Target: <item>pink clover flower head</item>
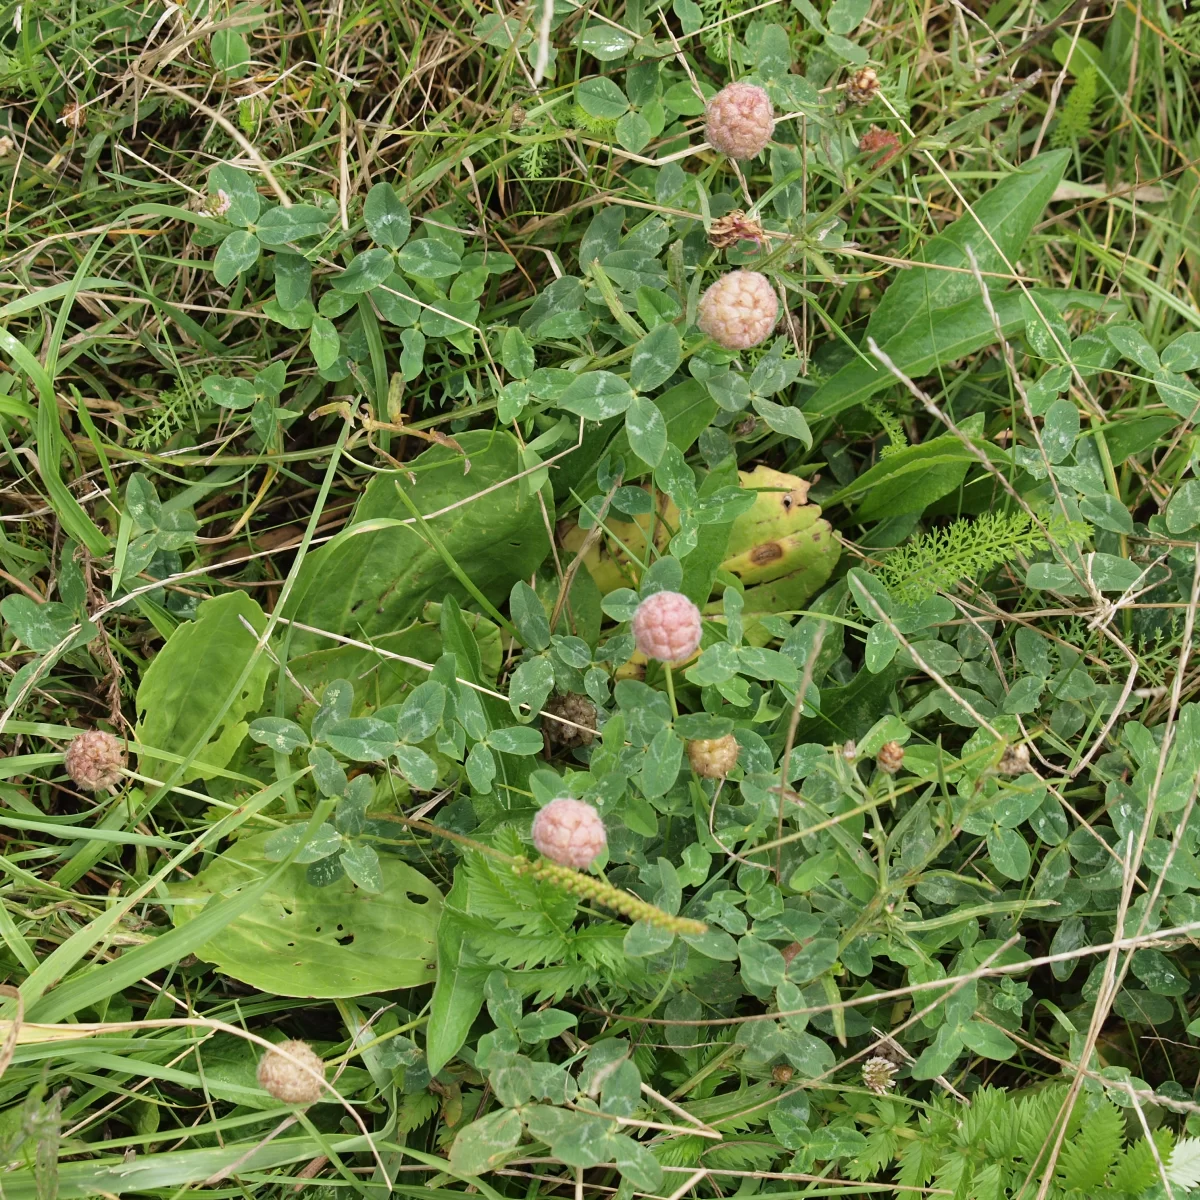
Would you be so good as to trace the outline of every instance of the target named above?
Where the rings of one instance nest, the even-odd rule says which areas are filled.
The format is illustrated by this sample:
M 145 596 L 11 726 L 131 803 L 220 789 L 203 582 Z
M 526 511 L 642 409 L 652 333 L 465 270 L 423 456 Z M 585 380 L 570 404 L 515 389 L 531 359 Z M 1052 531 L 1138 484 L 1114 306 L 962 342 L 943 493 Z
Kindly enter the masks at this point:
M 765 148 L 773 135 L 774 123 L 773 105 L 767 93 L 760 87 L 745 82 L 733 82 L 722 89 L 707 105 L 705 133 L 706 140 L 710 146 L 731 158 L 741 160 L 753 158 Z
M 558 864 L 581 870 L 587 868 L 606 846 L 606 831 L 599 812 L 588 803 L 571 798 L 558 798 L 550 802 L 537 813 L 532 824 L 532 839 L 537 850 L 545 857 Z
M 701 331 L 725 349 L 741 351 L 760 344 L 773 332 L 779 316 L 779 300 L 772 283 L 760 272 L 738 269 L 725 274 L 710 286 L 700 298 L 697 323 Z
M 684 660 L 691 657 L 700 646 L 702 627 L 701 615 L 696 605 L 685 595 L 672 591 L 661 591 L 652 594 L 641 601 L 633 617 L 632 627 L 637 649 L 649 658 L 668 663 Z

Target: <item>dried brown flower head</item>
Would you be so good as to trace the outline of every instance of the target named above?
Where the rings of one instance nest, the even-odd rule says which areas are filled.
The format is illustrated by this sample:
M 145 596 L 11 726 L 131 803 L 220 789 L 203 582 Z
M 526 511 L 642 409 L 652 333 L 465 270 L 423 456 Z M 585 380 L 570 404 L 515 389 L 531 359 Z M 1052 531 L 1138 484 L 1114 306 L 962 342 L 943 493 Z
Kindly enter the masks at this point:
M 69 776 L 80 788 L 90 791 L 102 791 L 113 787 L 119 783 L 126 759 L 122 741 L 112 734 L 99 730 L 88 730 L 77 734 L 68 746 L 64 756 L 64 766 Z
M 845 91 L 845 103 L 859 106 L 865 106 L 873 100 L 879 91 L 879 80 L 874 68 L 866 67 L 855 73 L 846 84 Z
M 879 769 L 889 775 L 894 775 L 903 766 L 904 754 L 904 748 L 896 741 L 889 741 L 880 748 L 877 757 L 877 765 Z
M 710 245 L 718 249 L 726 249 L 735 247 L 742 241 L 749 241 L 760 247 L 766 243 L 767 236 L 762 226 L 756 219 L 749 217 L 741 210 L 734 210 L 713 221 L 708 234 Z
M 900 139 L 896 133 L 872 125 L 867 133 L 863 134 L 859 142 L 859 152 L 865 155 L 879 155 L 878 165 L 883 165 L 899 154 L 901 147 Z
M 86 112 L 82 104 L 70 100 L 61 111 L 57 123 L 64 126 L 72 131 L 78 131 L 85 126 L 87 118 Z
M 1007 776 L 1018 776 L 1029 770 L 1031 763 L 1029 747 L 1023 743 L 1006 747 L 996 767 L 998 773 Z

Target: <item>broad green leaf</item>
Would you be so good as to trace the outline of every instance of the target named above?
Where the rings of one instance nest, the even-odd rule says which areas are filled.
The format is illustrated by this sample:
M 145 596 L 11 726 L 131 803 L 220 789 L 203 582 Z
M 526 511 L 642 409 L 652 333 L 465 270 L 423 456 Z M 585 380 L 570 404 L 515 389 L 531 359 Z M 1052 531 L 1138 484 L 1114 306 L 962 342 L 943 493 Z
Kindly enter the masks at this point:
M 409 328 L 402 331 L 401 336 L 402 352 L 400 358 L 401 374 L 406 381 L 414 380 L 422 373 L 426 340 L 424 333 L 419 330 Z
M 382 181 L 371 188 L 364 205 L 364 219 L 369 233 L 373 241 L 383 248 L 399 249 L 407 241 L 411 227 L 411 220 L 408 209 L 391 184 Z
M 683 747 L 682 741 L 669 726 L 660 730 L 653 738 L 646 751 L 639 782 L 643 794 L 652 799 L 665 795 L 674 784 L 678 776 L 682 761 Z
M 609 25 L 598 22 L 593 18 L 575 37 L 574 44 L 593 57 L 604 62 L 622 57 L 631 49 L 635 39 L 624 32 Z
M 186 757 L 195 754 L 195 760 L 177 781 L 181 784 L 212 777 L 214 772 L 227 766 L 248 732 L 245 716 L 258 710 L 271 664 L 265 654 L 260 654 L 251 673 L 226 710 L 211 740 L 200 746 L 200 739 L 226 702 L 255 649 L 256 637 L 242 622 L 243 617 L 254 630 L 261 632 L 267 621 L 256 601 L 237 591 L 200 603 L 195 621 L 180 624 L 143 674 L 135 702 L 138 715 L 135 738 L 145 748 L 139 755 L 139 770 L 150 777 L 164 781 L 174 768 L 170 762 L 154 758 L 156 748 Z
M 251 722 L 247 730 L 252 740 L 265 745 L 278 752 L 287 754 L 309 745 L 309 740 L 301 727 L 289 719 L 276 717 L 262 717 Z
M 1080 430 L 1080 417 L 1076 405 L 1066 400 L 1056 400 L 1045 413 L 1042 441 L 1049 461 L 1056 464 L 1062 461 L 1070 454 Z
M 528 650 L 543 651 L 550 645 L 551 633 L 549 619 L 541 600 L 530 585 L 523 580 L 514 583 L 509 599 L 509 611 L 522 643 Z
M 40 652 L 50 650 L 65 638 L 77 621 L 75 613 L 65 605 L 57 603 L 38 604 L 23 594 L 11 593 L 0 602 L 0 612 L 8 629 L 27 649 Z M 97 633 L 95 626 L 86 621 L 82 632 L 84 642 Z M 81 644 L 77 636 L 75 644 Z
M 995 325 L 981 298 L 969 300 L 954 308 L 932 314 L 918 329 L 906 332 L 897 345 L 887 344 L 883 348 L 896 365 L 912 379 L 936 371 L 939 365 L 955 361 L 996 341 Z M 865 344 L 861 351 L 868 359 L 857 358 L 842 368 L 803 405 L 809 417 L 831 415 L 868 399 L 876 392 L 896 382 L 891 373 L 869 355 Z M 993 303 L 1003 336 L 1012 338 L 1022 330 L 1025 322 L 1020 295 L 1016 293 L 993 294 Z M 1052 306 L 1061 311 L 1076 304 L 1087 307 L 1096 305 L 1094 299 L 1079 291 L 1034 291 L 1037 302 L 1043 309 Z
M 1031 861 L 1029 848 L 1021 834 L 1013 829 L 994 828 L 987 836 L 987 844 L 988 858 L 998 871 L 1007 878 L 1015 881 L 1023 880 L 1028 877 Z
M 1142 370 L 1151 375 L 1158 371 L 1161 365 L 1159 357 L 1141 331 L 1135 325 L 1113 324 L 1106 327 L 1104 331 L 1112 345 L 1121 353 L 1122 357 L 1132 362 Z
M 828 27 L 831 32 L 838 35 L 847 35 L 854 31 L 862 22 L 870 6 L 870 0 L 835 0 L 828 13 L 827 18 Z
M 1200 525 L 1200 480 L 1191 479 L 1184 482 L 1177 488 L 1168 505 L 1165 514 L 1165 520 L 1168 532 L 1174 536 L 1178 536 Z
M 233 230 L 224 238 L 219 247 L 213 263 L 213 271 L 216 281 L 223 286 L 230 284 L 237 276 L 253 267 L 258 260 L 261 249 L 260 242 L 254 234 L 244 230 Z
M 772 431 L 797 439 L 807 448 L 812 447 L 812 435 L 806 420 L 800 409 L 778 404 L 761 396 L 755 395 L 752 399 L 752 405 L 755 411 Z
M 393 753 L 397 745 L 394 726 L 375 717 L 364 716 L 339 721 L 329 726 L 322 734 L 322 739 L 337 753 L 354 761 L 363 762 L 384 761 Z
M 964 1043 L 958 1029 L 947 1024 L 939 1026 L 935 1040 L 926 1047 L 912 1067 L 912 1077 L 920 1080 L 931 1079 L 946 1072 L 963 1051 Z
M 363 891 L 373 894 L 381 893 L 383 886 L 383 875 L 381 861 L 377 852 L 371 845 L 357 844 L 349 847 L 343 851 L 340 860 L 342 868 L 351 881 Z
M 994 1060 L 1005 1061 L 1013 1057 L 1017 1050 L 1017 1045 L 1000 1029 L 993 1025 L 981 1021 L 971 1020 L 959 1027 L 958 1033 L 967 1048 L 982 1057 Z
M 606 77 L 594 77 L 580 82 L 576 88 L 576 101 L 588 115 L 605 120 L 615 120 L 624 114 L 630 107 L 625 95 L 613 80 Z
M 241 78 L 248 73 L 251 54 L 247 41 L 241 32 L 234 28 L 216 29 L 210 37 L 210 46 L 213 62 L 216 68 L 231 79 Z
M 234 411 L 251 408 L 258 398 L 258 394 L 253 384 L 248 380 L 217 375 L 209 375 L 202 382 L 202 387 L 207 396 L 216 404 Z
M 319 369 L 326 370 L 336 362 L 341 350 L 340 336 L 330 320 L 323 316 L 317 316 L 313 321 L 310 331 L 310 347 L 315 361 Z
M 487 741 L 492 748 L 498 752 L 525 756 L 539 753 L 542 749 L 543 741 L 540 730 L 521 726 L 493 730 L 488 735 Z
M 774 988 L 784 983 L 787 964 L 780 951 L 768 943 L 748 935 L 740 939 L 738 945 L 742 976 L 762 987 Z
M 616 131 L 618 143 L 625 149 L 633 153 L 640 153 L 649 143 L 654 135 L 650 124 L 640 112 L 633 111 L 626 113 L 617 120 Z
M 513 478 L 522 470 L 514 438 L 503 431 L 469 431 L 456 436 L 470 463 L 470 473 L 465 475 L 463 455 L 447 447 L 433 447 L 405 465 L 418 477 L 415 485 L 397 472 L 376 476 L 368 485 L 347 528 L 335 540 L 308 555 L 286 607 L 286 616 L 331 632 L 372 640 L 406 627 L 419 616 L 427 600 L 448 596 L 467 598 L 470 594 L 436 548 L 409 524 L 411 512 L 395 492 L 402 486 L 420 512 L 434 515 L 428 524 L 456 565 L 492 603 L 503 603 L 514 581 L 532 575 L 549 551 L 542 512 L 537 502 L 524 497 Z M 296 630 L 291 641 L 292 655 L 329 648 L 327 639 Z M 479 501 L 472 498 L 498 484 L 502 484 Z
M 519 664 L 509 680 L 509 702 L 514 716 L 520 719 L 540 711 L 554 687 L 554 668 L 549 656 L 539 655 Z
M 467 1175 L 478 1175 L 499 1166 L 519 1142 L 522 1134 L 522 1119 L 515 1109 L 501 1108 L 463 1127 L 456 1136 L 450 1152 L 450 1161 L 455 1170 Z
M 1009 273 L 1029 234 L 1053 194 L 1070 159 L 1071 152 L 1065 149 L 1042 153 L 995 185 L 972 205 L 972 209 L 924 244 L 917 268 L 897 273 L 868 321 L 867 332 L 880 346 L 899 345 L 903 334 L 915 334 L 933 313 L 943 311 L 979 296 L 979 288 L 966 251 L 971 250 L 981 272 Z
M 831 503 L 845 503 L 858 499 L 857 516 L 863 521 L 910 512 L 921 512 L 935 500 L 957 488 L 964 478 L 969 465 L 979 461 L 954 435 L 946 434 L 915 446 L 906 447 L 884 457 L 851 484 L 835 493 L 830 499 Z
M 393 273 L 394 261 L 392 254 L 387 249 L 375 248 L 358 253 L 343 271 L 332 279 L 332 285 L 341 292 L 353 295 L 361 295 L 386 282 Z
M 275 253 L 273 262 L 276 292 L 279 307 L 286 311 L 293 311 L 310 298 L 311 280 L 311 265 L 302 255 L 285 252 Z
M 268 210 L 256 224 L 255 231 L 261 242 L 268 246 L 280 246 L 309 237 L 316 237 L 325 233 L 329 226 L 330 218 L 323 210 L 312 205 L 301 204 L 285 208 L 281 206 Z
M 424 238 L 409 242 L 397 253 L 396 260 L 404 272 L 419 278 L 438 279 L 457 274 L 461 265 L 461 258 L 454 250 L 440 241 L 430 238 Z
M 416 687 L 406 698 L 397 719 L 396 728 L 397 736 L 405 743 L 417 743 L 430 736 L 441 722 L 446 700 L 446 689 L 442 684 L 433 680 L 427 680 Z
M 438 772 L 437 765 L 434 759 L 419 747 L 407 745 L 399 745 L 393 749 L 392 753 L 404 778 L 415 788 L 421 791 L 432 791 L 437 784 Z
M 1084 519 L 1097 527 L 1118 533 L 1131 534 L 1135 531 L 1132 518 L 1127 508 L 1115 497 L 1109 494 L 1098 496 L 1086 496 L 1080 502 L 1080 512 Z M 1168 528 L 1170 522 L 1168 509 Z
M 673 324 L 664 323 L 657 326 L 636 344 L 632 358 L 629 384 L 638 392 L 648 392 L 665 383 L 678 368 L 682 358 L 682 350 L 679 332 Z
M 379 893 L 368 904 L 349 876 L 320 889 L 307 882 L 305 867 L 292 864 L 252 907 L 222 930 L 219 937 L 195 949 L 199 958 L 215 964 L 219 971 L 262 991 L 282 996 L 332 998 L 365 995 L 426 984 L 433 979 L 434 941 L 442 906 L 440 892 L 419 872 L 392 855 L 378 861 L 381 878 Z M 173 886 L 170 911 L 177 928 L 196 918 L 213 897 L 229 898 L 261 878 L 266 861 L 264 851 L 269 832 L 238 841 L 190 881 Z
M 401 328 L 409 327 L 417 323 L 423 311 L 422 307 L 416 301 L 415 294 L 400 274 L 394 272 L 383 284 L 368 293 L 384 320 Z
M 492 969 L 477 958 L 469 947 L 463 913 L 467 900 L 466 870 L 460 865 L 456 870 L 454 883 L 446 898 L 436 929 L 437 968 L 426 1041 L 427 1066 L 431 1075 L 436 1075 L 448 1064 L 464 1043 L 475 1019 L 483 1005 L 485 980 Z
M 558 406 L 588 420 L 601 421 L 624 413 L 633 400 L 634 394 L 628 383 L 620 377 L 608 371 L 598 370 L 583 374 L 575 379 L 557 400 Z
M 301 847 L 293 862 L 303 865 L 318 861 L 332 854 L 345 844 L 337 829 L 327 823 L 323 824 L 307 839 L 307 822 L 284 827 L 271 833 L 263 844 L 263 855 L 268 861 L 275 862 L 284 861 L 297 847 Z
M 662 415 L 654 401 L 642 395 L 635 395 L 626 412 L 625 427 L 631 450 L 651 468 L 657 467 L 663 458 L 668 442 L 667 427 Z M 659 328 L 673 328 L 666 326 Z
M 1171 372 L 1182 373 L 1194 370 L 1200 367 L 1200 333 L 1191 332 L 1179 335 L 1163 349 L 1160 357 L 1162 367 Z
M 528 379 L 535 369 L 536 363 L 534 353 L 522 331 L 518 328 L 511 328 L 505 331 L 501 344 L 501 363 L 511 377 L 521 380 Z

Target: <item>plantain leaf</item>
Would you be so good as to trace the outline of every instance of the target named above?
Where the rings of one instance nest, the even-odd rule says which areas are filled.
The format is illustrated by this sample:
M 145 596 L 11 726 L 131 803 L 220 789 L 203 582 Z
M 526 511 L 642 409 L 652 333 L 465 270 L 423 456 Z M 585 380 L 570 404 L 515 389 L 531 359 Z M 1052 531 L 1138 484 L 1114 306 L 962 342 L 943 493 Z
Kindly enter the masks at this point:
M 201 603 L 196 620 L 179 626 L 146 670 L 137 693 L 136 706 L 139 718 L 134 737 L 144 748 L 139 755 L 139 770 L 155 779 L 165 779 L 173 765 L 153 755 L 156 749 L 187 757 L 195 754 L 195 760 L 178 781 L 179 785 L 209 777 L 228 764 L 249 730 L 245 717 L 259 709 L 270 668 L 269 658 L 262 654 L 212 739 L 202 746 L 198 740 L 221 709 L 253 653 L 257 639 L 242 620 L 261 633 L 267 620 L 258 604 L 243 593 L 235 592 Z

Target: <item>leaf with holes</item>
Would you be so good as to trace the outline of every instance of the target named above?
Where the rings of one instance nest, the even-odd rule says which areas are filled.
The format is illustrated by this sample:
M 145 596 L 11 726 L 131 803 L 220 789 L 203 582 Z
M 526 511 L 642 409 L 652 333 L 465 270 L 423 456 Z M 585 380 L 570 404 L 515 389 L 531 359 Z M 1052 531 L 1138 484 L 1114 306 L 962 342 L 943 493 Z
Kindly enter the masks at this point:
M 263 992 L 292 997 L 340 998 L 379 993 L 433 982 L 434 942 L 442 901 L 439 891 L 417 871 L 392 855 L 378 860 L 380 889 L 377 894 L 364 893 L 347 874 L 320 889 L 307 882 L 305 866 L 292 865 L 249 911 L 226 926 L 214 941 L 195 950 L 198 958 L 215 964 L 219 971 Z M 266 843 L 274 834 L 267 832 L 237 842 L 190 881 L 172 887 L 170 911 L 177 927 L 191 920 L 215 897 L 228 897 L 259 879 L 268 866 Z

